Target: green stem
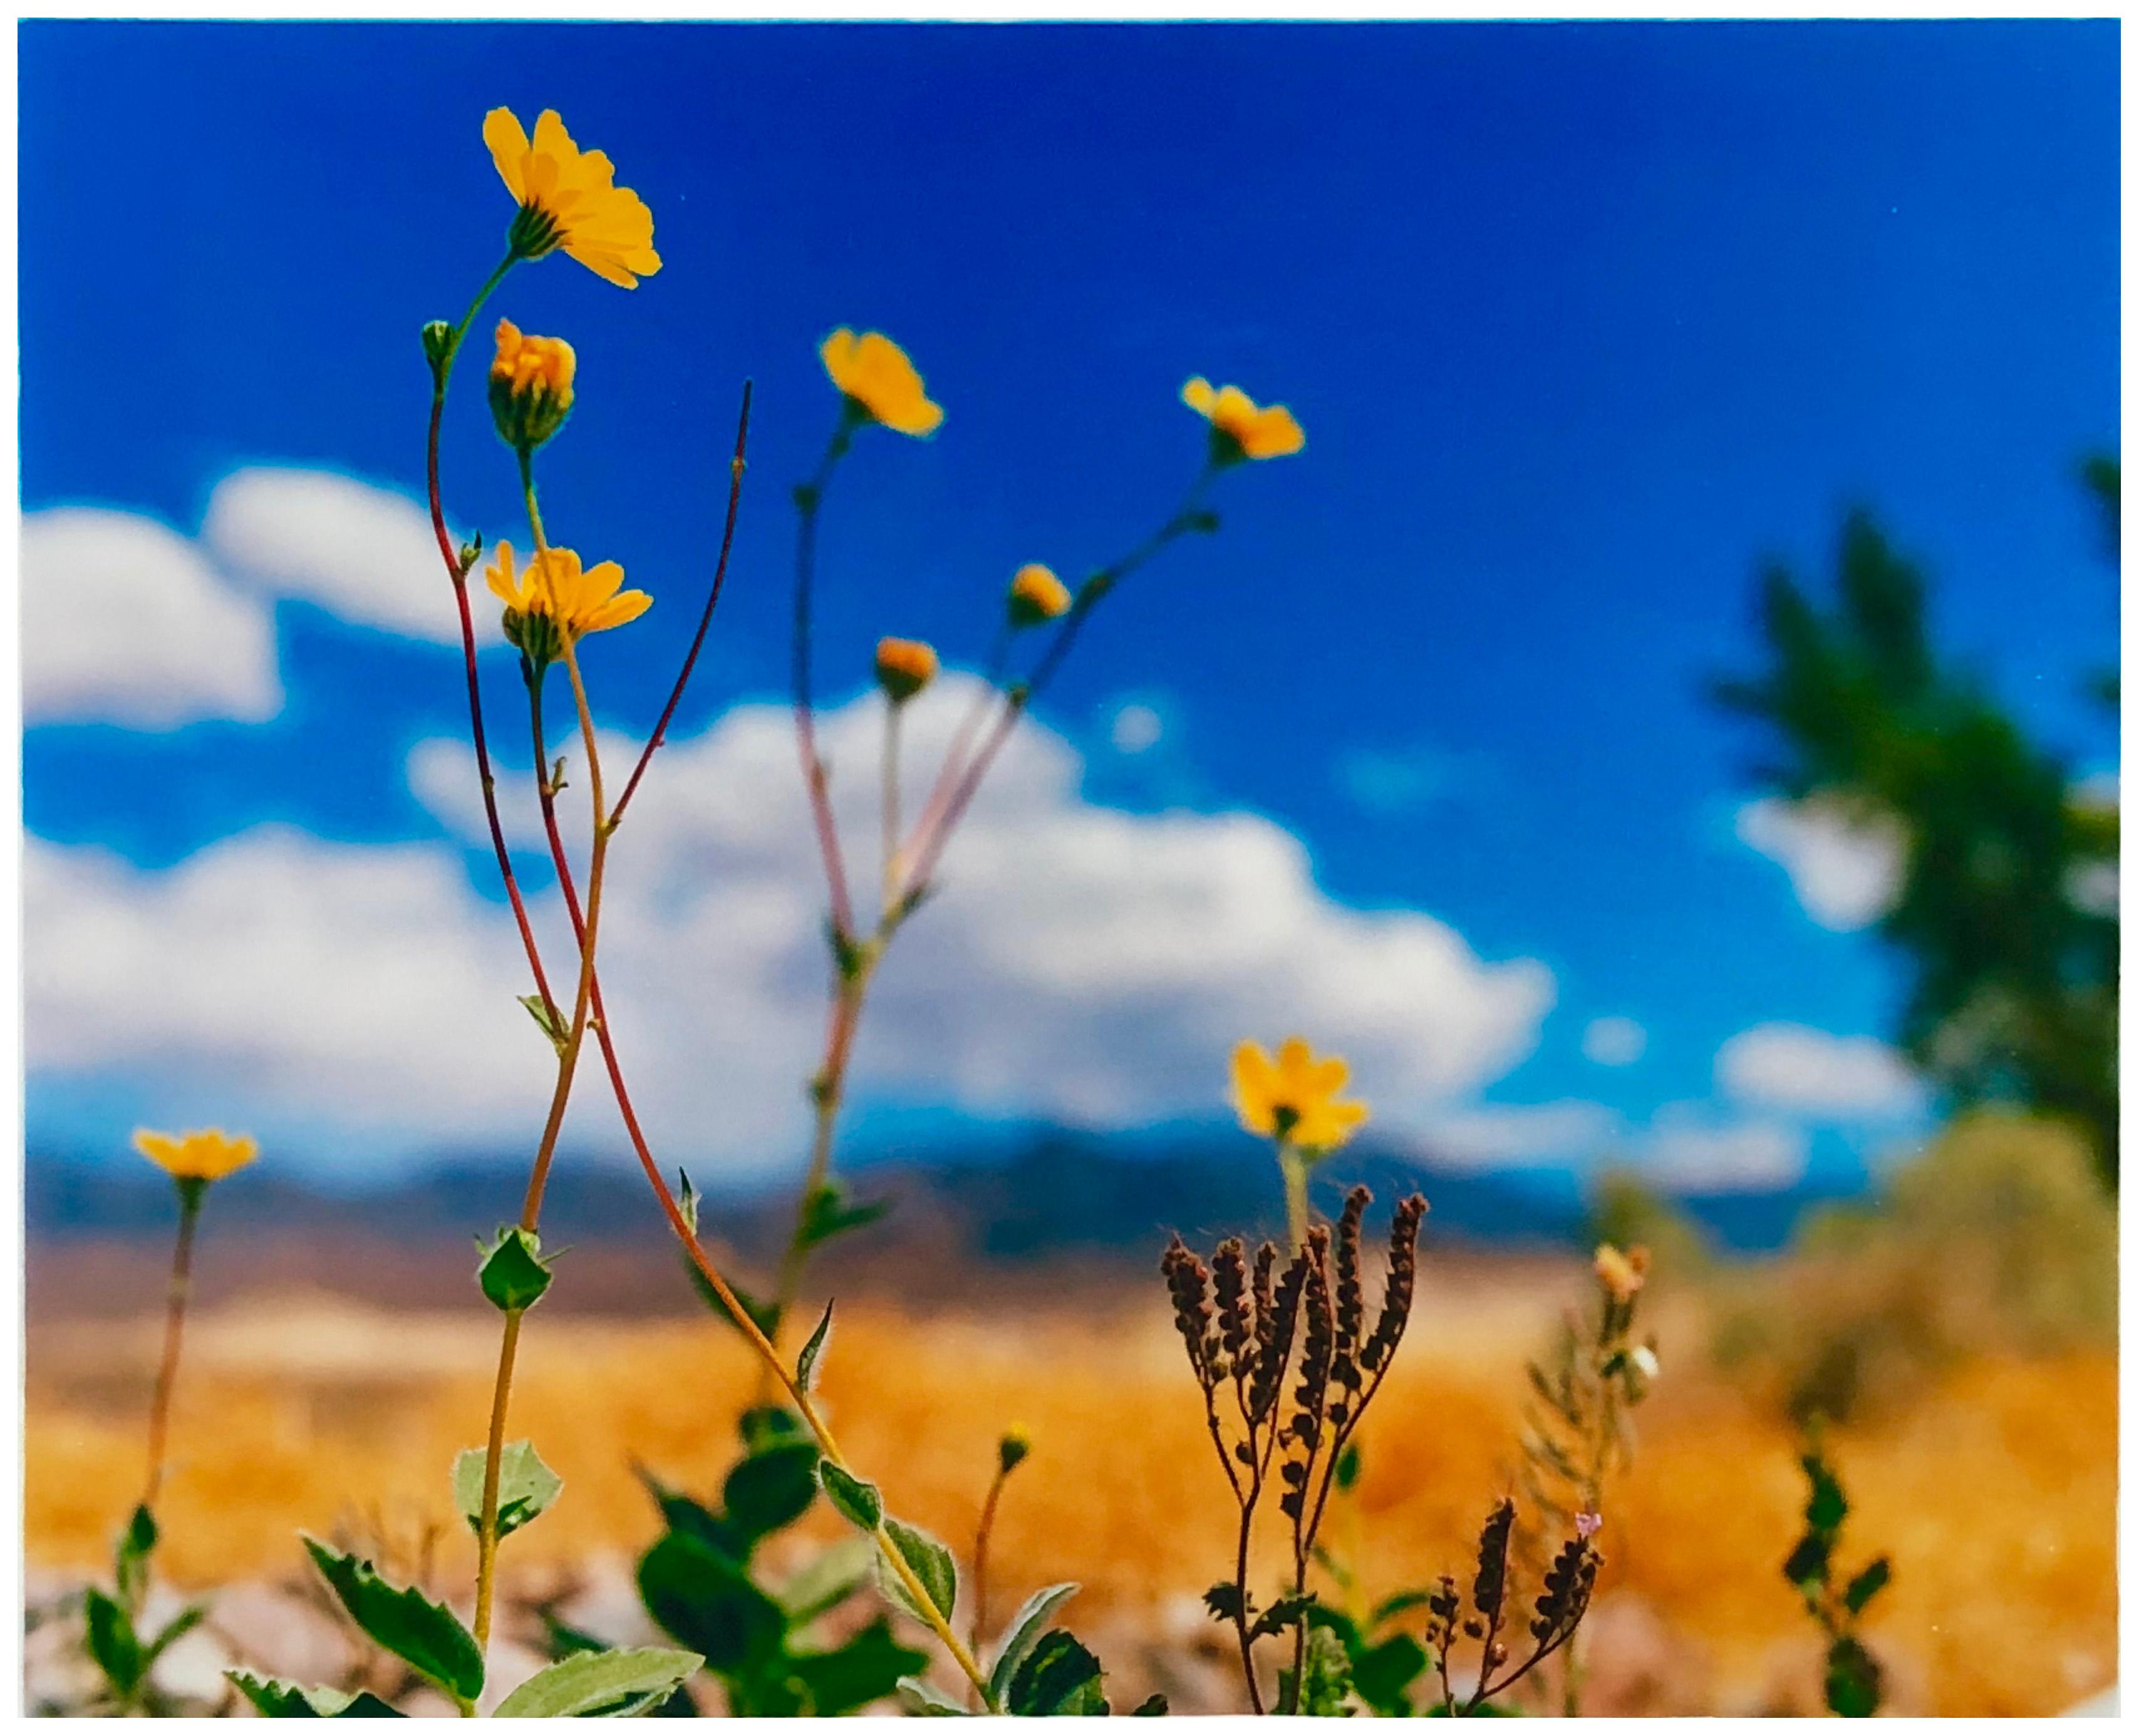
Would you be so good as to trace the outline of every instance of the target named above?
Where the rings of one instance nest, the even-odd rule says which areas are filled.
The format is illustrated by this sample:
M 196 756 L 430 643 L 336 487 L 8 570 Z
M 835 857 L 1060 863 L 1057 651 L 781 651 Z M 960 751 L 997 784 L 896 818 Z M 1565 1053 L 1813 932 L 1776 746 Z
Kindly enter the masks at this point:
M 152 1509 L 159 1495 L 164 1474 L 169 1413 L 180 1357 L 184 1323 L 190 1293 L 192 1256 L 198 1220 L 208 1184 L 193 1178 L 179 1178 L 177 1184 L 180 1209 L 169 1286 L 164 1347 L 150 1408 L 147 1451 L 148 1466 L 142 1504 Z
M 1309 1166 L 1306 1157 L 1288 1142 L 1280 1142 L 1276 1151 L 1284 1184 L 1290 1249 L 1295 1255 L 1305 1245 L 1309 1222 Z

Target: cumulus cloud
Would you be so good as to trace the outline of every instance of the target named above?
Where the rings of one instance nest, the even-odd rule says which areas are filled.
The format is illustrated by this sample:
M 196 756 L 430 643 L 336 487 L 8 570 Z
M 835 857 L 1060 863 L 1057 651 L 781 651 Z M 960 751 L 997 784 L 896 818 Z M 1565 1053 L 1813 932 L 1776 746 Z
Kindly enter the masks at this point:
M 1849 814 L 1832 803 L 1815 800 L 1799 803 L 1767 797 L 1740 808 L 1735 829 L 1740 842 L 1784 867 L 1803 907 L 1819 925 L 1836 932 L 1850 932 L 1869 927 L 1889 912 L 1899 893 L 1906 864 L 1906 836 L 1892 820 Z
M 1804 1176 L 1809 1142 L 1802 1129 L 1770 1120 L 1719 1122 L 1699 1105 L 1676 1104 L 1661 1109 L 1636 1151 L 1638 1168 L 1646 1179 L 1667 1191 L 1686 1193 L 1768 1192 L 1790 1187 Z
M 1233 1042 L 1299 1031 L 1347 1055 L 1383 1127 L 1417 1132 L 1528 1054 L 1554 994 L 1551 975 L 1535 961 L 1482 961 L 1453 929 L 1421 912 L 1355 912 L 1322 894 L 1296 838 L 1246 814 L 1129 815 L 1082 800 L 1078 757 L 1061 739 L 1030 725 L 1014 739 L 944 863 L 938 899 L 914 918 L 879 976 L 854 1066 L 858 1095 L 880 1103 L 945 1104 L 976 1116 L 1041 1116 L 1104 1127 L 1214 1113 Z M 170 1059 L 228 1073 L 236 1090 L 408 1133 L 524 1132 L 539 1101 L 549 1051 L 512 998 L 527 988 L 507 913 L 468 884 L 462 851 L 446 845 L 355 848 L 272 831 L 241 835 L 159 875 L 89 852 L 36 844 L 29 892 L 31 1064 L 91 1071 Z M 800 1143 L 803 1075 L 814 1063 L 823 1019 L 822 888 L 784 711 L 746 706 L 663 751 L 617 836 L 602 932 L 609 1012 L 654 1137 L 680 1158 L 718 1157 L 732 1174 L 788 1167 Z M 859 701 L 823 720 L 855 887 L 875 879 L 872 783 L 880 707 Z M 411 785 L 463 839 L 483 836 L 471 757 L 459 744 L 428 743 L 411 759 Z M 914 707 L 907 727 L 910 765 L 932 765 L 973 691 L 953 676 Z M 574 1120 L 585 1142 L 614 1147 L 614 1117 L 590 1079 Z M 574 834 L 585 831 L 585 780 L 575 751 L 565 802 Z M 506 817 L 516 844 L 534 842 L 533 804 L 514 795 Z M 140 985 L 175 980 L 195 985 L 165 1007 Z M 569 976 L 563 935 L 546 927 L 555 974 Z M 627 765 L 633 744 L 610 740 L 604 761 Z
M 279 711 L 282 699 L 270 613 L 259 600 L 229 584 L 188 540 L 151 518 L 118 511 L 67 506 L 25 514 L 22 535 L 22 702 L 26 722 L 104 720 L 140 729 L 167 730 L 202 719 L 264 720 Z
M 1866 1121 L 1905 1117 L 1924 1107 L 1924 1087 L 1896 1051 L 1870 1036 L 1844 1037 L 1799 1024 L 1776 1021 L 1755 1027 L 1730 1038 L 1718 1052 L 1715 1069 L 1718 1085 L 1730 1098 L 1750 1105 L 1825 1120 Z
M 1570 1099 L 1538 1104 L 1489 1104 L 1455 1110 L 1434 1117 L 1422 1141 L 1422 1152 L 1445 1167 L 1487 1168 L 1549 1163 L 1585 1164 L 1621 1131 L 1621 1118 L 1604 1104 Z
M 215 488 L 202 530 L 202 540 L 219 562 L 276 594 L 306 599 L 350 622 L 420 639 L 458 643 L 460 631 L 427 512 L 414 501 L 398 492 L 332 472 L 304 468 L 251 467 L 232 473 Z
M 1621 1015 L 1610 1015 L 1594 1019 L 1585 1027 L 1581 1048 L 1584 1057 L 1597 1064 L 1611 1067 L 1629 1066 L 1638 1061 L 1646 1051 L 1648 1033 L 1637 1020 Z

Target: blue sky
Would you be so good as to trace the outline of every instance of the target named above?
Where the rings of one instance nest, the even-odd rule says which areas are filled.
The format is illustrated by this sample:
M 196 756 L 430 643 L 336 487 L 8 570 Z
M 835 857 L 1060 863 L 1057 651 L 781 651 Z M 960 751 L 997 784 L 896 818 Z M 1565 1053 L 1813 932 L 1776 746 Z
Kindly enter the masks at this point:
M 731 589 L 678 736 L 782 692 L 792 524 L 785 486 L 807 470 L 834 411 L 813 348 L 833 325 L 881 327 L 910 350 L 949 415 L 935 442 L 869 441 L 841 477 L 827 522 L 820 663 L 832 698 L 859 691 L 875 635 L 919 635 L 972 663 L 1002 579 L 1025 560 L 1089 570 L 1168 508 L 1199 452 L 1178 385 L 1199 371 L 1292 406 L 1309 433 L 1304 454 L 1226 479 L 1221 535 L 1179 550 L 1112 599 L 1041 714 L 1079 762 L 1084 811 L 1261 814 L 1300 841 L 1322 896 L 1343 910 L 1425 912 L 1491 963 L 1536 960 L 1553 984 L 1530 1039 L 1441 1106 L 1602 1104 L 1635 1147 L 1681 1119 L 1727 1134 L 1748 1113 L 1718 1086 L 1718 1051 L 1767 1024 L 1855 1038 L 1887 1032 L 1899 980 L 1872 940 L 1809 915 L 1784 872 L 1735 835 L 1750 744 L 1706 702 L 1704 682 L 1751 655 L 1751 570 L 1767 555 L 1823 575 L 1841 509 L 1862 501 L 1936 575 L 1937 631 L 2085 768 L 2112 767 L 2114 741 L 2077 697 L 2080 672 L 2112 657 L 2116 600 L 2073 467 L 2117 431 L 2117 61 L 2112 23 L 1515 27 L 22 26 L 20 37 L 22 506 L 118 508 L 194 536 L 223 479 L 249 466 L 327 471 L 413 494 L 427 389 L 415 330 L 458 312 L 498 253 L 510 206 L 478 139 L 487 107 L 556 108 L 651 204 L 664 271 L 626 296 L 560 259 L 516 272 L 493 310 L 578 347 L 582 403 L 546 467 L 550 511 L 663 599 L 649 622 L 600 648 L 598 711 L 620 732 L 650 726 L 702 577 L 740 379 L 757 381 L 751 487 Z M 453 847 L 472 897 L 491 899 L 482 858 L 410 786 L 409 755 L 463 723 L 451 647 L 379 630 L 283 587 L 272 605 L 280 709 L 154 730 L 32 702 L 24 748 L 27 828 L 61 853 L 102 846 L 153 878 L 263 823 L 350 848 Z M 98 1148 L 139 1117 L 208 1118 L 216 1096 L 322 1153 L 349 1144 L 348 1114 L 269 1090 L 252 1051 L 40 1044 L 32 875 L 32 1141 Z M 453 407 L 445 464 L 455 520 L 511 534 L 512 472 L 468 379 Z M 946 1108 L 1004 1117 L 1047 1107 L 908 1069 L 869 1098 L 879 1115 Z M 1861 1117 L 1768 1103 L 1834 1164 L 1877 1140 Z M 1647 1042 L 1631 1065 L 1585 1058 L 1585 1028 L 1607 1015 L 1637 1021 Z M 1179 1116 L 1129 1095 L 1101 1123 Z

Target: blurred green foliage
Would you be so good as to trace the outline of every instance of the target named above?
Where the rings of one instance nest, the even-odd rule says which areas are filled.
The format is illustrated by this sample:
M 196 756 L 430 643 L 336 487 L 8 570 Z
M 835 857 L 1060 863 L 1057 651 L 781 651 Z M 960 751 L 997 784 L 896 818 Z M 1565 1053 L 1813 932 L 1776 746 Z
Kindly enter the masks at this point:
M 2117 1177 L 2116 982 L 2118 930 L 2114 879 L 2119 829 L 2116 800 L 2076 786 L 2063 756 L 2032 740 L 1971 672 L 1939 655 L 1926 634 L 1925 580 L 1862 511 L 1843 526 L 1833 604 L 1823 608 L 1780 565 L 1764 572 L 1760 610 L 1768 666 L 1756 675 L 1719 684 L 1723 704 L 1767 726 L 1771 745 L 1756 774 L 1777 795 L 1867 825 L 1897 831 L 1906 844 L 1902 880 L 1879 932 L 1909 962 L 1912 975 L 1898 1036 L 1911 1059 L 1962 1104 L 2012 1102 L 2070 1119 L 2090 1142 L 2102 1178 L 2113 1189 Z M 2102 508 L 2113 557 L 2117 526 L 2118 464 L 2100 457 L 2083 475 Z M 2097 697 L 2115 705 L 2114 674 L 2090 683 Z
M 1807 1216 L 1792 1261 L 1734 1276 L 1719 1297 L 1718 1358 L 1802 1423 L 1820 1416 L 1843 1421 L 1872 1407 L 1902 1404 L 1941 1370 L 1969 1352 L 1991 1349 L 2038 1355 L 2115 1343 L 2117 1324 L 2117 1208 L 2097 1183 L 2091 1151 L 2068 1124 L 2000 1109 L 1965 1114 L 1891 1179 L 1876 1204 L 1826 1209 Z

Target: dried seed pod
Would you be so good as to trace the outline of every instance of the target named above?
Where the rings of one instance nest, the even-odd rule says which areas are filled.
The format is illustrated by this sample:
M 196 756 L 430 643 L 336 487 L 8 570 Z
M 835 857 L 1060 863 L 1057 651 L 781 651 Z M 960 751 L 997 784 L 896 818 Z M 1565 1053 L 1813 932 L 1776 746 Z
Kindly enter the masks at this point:
M 1214 1360 L 1213 1372 L 1220 1377 L 1243 1376 L 1248 1368 L 1248 1352 L 1255 1336 L 1255 1324 L 1249 1313 L 1247 1276 L 1243 1244 L 1236 1237 L 1221 1243 L 1213 1254 L 1212 1270 L 1221 1360 Z
M 1493 1509 L 1481 1533 L 1476 1575 L 1472 1592 L 1472 1606 L 1490 1623 L 1497 1623 L 1505 1604 L 1507 1592 L 1507 1560 L 1515 1511 L 1512 1499 L 1505 1499 Z
M 1273 1417 L 1280 1398 L 1285 1366 L 1291 1352 L 1309 1262 L 1304 1249 L 1291 1260 L 1278 1280 L 1273 1301 L 1259 1316 L 1259 1359 L 1251 1382 L 1249 1407 L 1251 1421 L 1258 1425 Z M 1264 1252 L 1274 1260 L 1276 1249 L 1265 1244 Z M 1265 1260 L 1259 1255 L 1257 1269 L 1259 1275 L 1265 1270 Z
M 1573 1631 L 1584 1615 L 1601 1558 L 1588 1538 L 1578 1535 L 1564 1544 L 1548 1571 L 1544 1590 L 1535 1602 L 1536 1616 L 1530 1624 L 1531 1634 L 1542 1645 L 1553 1643 Z
M 1216 1381 L 1209 1355 L 1213 1335 L 1208 1286 L 1209 1274 L 1202 1264 L 1187 1247 L 1177 1233 L 1172 1239 L 1162 1259 L 1162 1269 L 1172 1298 L 1177 1327 L 1182 1334 L 1194 1373 L 1207 1393 Z
M 1422 1196 L 1414 1194 L 1399 1202 L 1393 1213 L 1390 1234 L 1389 1258 L 1383 1304 L 1372 1333 L 1358 1354 L 1361 1365 L 1370 1372 L 1383 1369 L 1393 1355 L 1401 1337 L 1412 1306 L 1416 1284 L 1417 1244 L 1421 1220 L 1427 1207 Z

